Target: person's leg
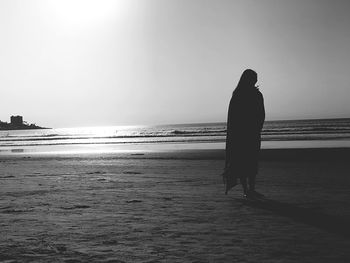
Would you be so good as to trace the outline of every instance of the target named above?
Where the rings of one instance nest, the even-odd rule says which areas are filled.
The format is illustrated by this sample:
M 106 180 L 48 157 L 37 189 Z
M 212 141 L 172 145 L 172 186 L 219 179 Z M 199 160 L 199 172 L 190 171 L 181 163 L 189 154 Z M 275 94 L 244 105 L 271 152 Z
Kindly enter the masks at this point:
M 256 173 L 252 174 L 252 175 L 248 177 L 248 183 L 249 187 L 248 194 L 251 196 L 249 197 L 262 198 L 264 197 L 264 195 L 260 193 L 255 190 L 256 177 Z
M 244 195 L 247 195 L 248 192 L 247 179 L 246 177 L 241 177 L 240 179 L 241 185 L 242 183 L 243 191 Z
M 255 173 L 251 175 L 250 175 L 248 179 L 249 189 L 249 191 L 255 191 L 256 173 L 255 175 Z

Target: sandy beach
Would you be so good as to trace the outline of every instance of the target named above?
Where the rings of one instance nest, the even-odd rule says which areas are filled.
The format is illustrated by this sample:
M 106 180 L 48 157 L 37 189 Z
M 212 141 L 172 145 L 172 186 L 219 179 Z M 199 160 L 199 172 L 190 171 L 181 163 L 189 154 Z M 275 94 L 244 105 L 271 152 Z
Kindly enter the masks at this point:
M 265 194 L 267 200 L 257 201 L 242 200 L 242 190 L 238 185 L 226 196 L 220 175 L 224 164 L 224 150 L 153 151 L 100 154 L 72 154 L 48 155 L 32 154 L 4 155 L 0 156 L 0 223 L 1 227 L 0 244 L 0 262 L 245 262 L 349 262 L 350 258 L 350 186 L 348 149 L 298 150 L 263 150 L 257 182 L 259 191 Z

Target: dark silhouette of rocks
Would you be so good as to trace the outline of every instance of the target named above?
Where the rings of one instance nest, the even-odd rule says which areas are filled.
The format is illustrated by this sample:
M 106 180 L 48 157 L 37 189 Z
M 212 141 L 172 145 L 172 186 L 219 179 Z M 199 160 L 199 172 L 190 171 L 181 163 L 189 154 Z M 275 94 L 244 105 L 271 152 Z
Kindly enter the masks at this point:
M 35 129 L 50 129 L 48 128 L 38 126 L 35 124 L 30 124 L 25 121 L 23 121 L 23 117 L 21 116 L 11 116 L 11 121 L 10 123 L 6 122 L 4 122 L 0 120 L 0 130 L 16 130 Z

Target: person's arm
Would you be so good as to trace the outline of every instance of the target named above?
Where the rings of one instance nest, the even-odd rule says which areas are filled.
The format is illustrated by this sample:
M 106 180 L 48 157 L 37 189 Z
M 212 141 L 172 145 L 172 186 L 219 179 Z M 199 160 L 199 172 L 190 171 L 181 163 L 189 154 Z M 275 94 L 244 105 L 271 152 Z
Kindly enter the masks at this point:
M 264 99 L 262 94 L 260 93 L 259 92 L 260 97 L 259 95 L 259 118 L 260 130 L 262 130 L 265 119 L 265 114 Z
M 231 131 L 230 126 L 231 128 L 231 112 L 232 104 L 230 100 L 228 111 L 227 123 L 226 130 L 227 128 L 226 135 L 226 145 L 225 154 L 226 152 L 225 159 L 225 168 L 227 168 L 229 164 L 230 156 L 230 151 L 231 135 Z

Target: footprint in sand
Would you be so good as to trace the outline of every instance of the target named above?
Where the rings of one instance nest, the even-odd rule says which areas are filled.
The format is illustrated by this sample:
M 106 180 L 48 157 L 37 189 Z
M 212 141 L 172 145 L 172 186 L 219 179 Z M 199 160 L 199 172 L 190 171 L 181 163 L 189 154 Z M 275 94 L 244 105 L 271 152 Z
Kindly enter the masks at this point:
M 134 199 L 132 200 L 127 200 L 126 203 L 138 203 L 143 201 L 141 200 Z
M 83 209 L 90 208 L 90 206 L 84 205 L 75 205 L 71 207 L 59 207 L 62 209 L 66 210 L 79 209 Z
M 141 172 L 133 171 L 127 171 L 123 172 L 123 174 L 143 174 Z

